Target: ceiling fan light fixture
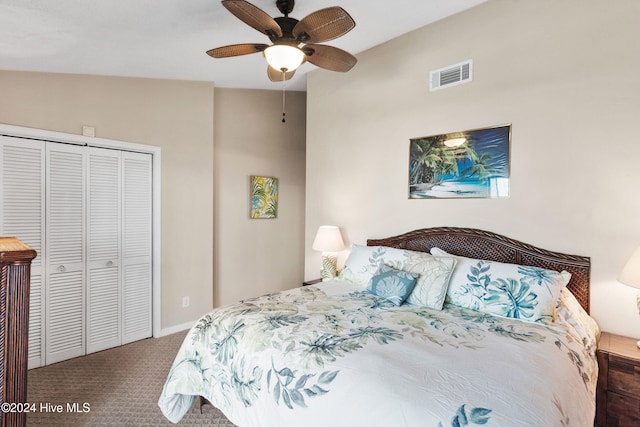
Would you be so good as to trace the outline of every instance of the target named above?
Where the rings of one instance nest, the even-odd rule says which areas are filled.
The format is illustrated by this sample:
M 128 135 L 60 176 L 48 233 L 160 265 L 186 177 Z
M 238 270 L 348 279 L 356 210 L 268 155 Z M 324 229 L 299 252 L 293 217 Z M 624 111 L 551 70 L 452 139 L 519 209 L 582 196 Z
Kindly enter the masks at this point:
M 294 46 L 283 44 L 279 44 L 268 47 L 263 53 L 270 66 L 276 70 L 283 71 L 294 71 L 302 64 L 305 58 L 305 54 L 298 48 Z

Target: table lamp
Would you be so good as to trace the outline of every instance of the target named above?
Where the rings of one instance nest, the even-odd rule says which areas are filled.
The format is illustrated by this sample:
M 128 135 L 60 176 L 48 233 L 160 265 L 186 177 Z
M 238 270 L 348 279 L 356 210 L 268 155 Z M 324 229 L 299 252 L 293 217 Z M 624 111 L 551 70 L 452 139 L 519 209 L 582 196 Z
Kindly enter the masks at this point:
M 626 285 L 636 288 L 640 289 L 640 247 L 635 250 L 635 251 L 629 259 L 625 265 L 621 273 L 618 278 L 618 281 Z M 637 305 L 640 314 L 640 293 L 637 297 Z M 640 341 L 637 342 L 638 348 L 640 348 Z
M 324 225 L 319 227 L 311 248 L 318 251 L 322 251 L 322 267 L 320 274 L 322 280 L 329 280 L 335 278 L 337 271 L 337 258 L 335 253 L 343 250 L 345 246 L 338 226 Z

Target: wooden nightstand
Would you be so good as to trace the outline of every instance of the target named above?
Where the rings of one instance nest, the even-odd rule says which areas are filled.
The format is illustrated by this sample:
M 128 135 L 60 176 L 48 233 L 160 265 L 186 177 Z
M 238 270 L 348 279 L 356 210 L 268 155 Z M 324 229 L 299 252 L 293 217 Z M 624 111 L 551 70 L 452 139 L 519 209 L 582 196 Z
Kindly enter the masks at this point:
M 312 285 L 323 282 L 322 281 L 322 279 L 314 279 L 312 280 L 306 281 L 301 285 L 306 286 Z
M 640 351 L 636 344 L 636 339 L 603 332 L 598 346 L 597 355 L 599 366 L 598 386 L 596 396 L 597 407 L 596 412 L 596 426 L 604 427 L 640 426 Z

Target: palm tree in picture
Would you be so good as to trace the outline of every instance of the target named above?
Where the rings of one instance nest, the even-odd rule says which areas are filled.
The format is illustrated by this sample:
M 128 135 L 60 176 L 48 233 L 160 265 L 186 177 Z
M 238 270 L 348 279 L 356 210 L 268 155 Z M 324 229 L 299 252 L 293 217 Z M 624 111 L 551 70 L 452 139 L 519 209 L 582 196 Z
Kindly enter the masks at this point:
M 253 176 L 251 178 L 251 218 L 276 218 L 277 212 L 277 178 Z
M 459 165 L 460 159 L 466 158 L 474 162 L 478 157 L 473 147 L 473 140 L 468 137 L 467 142 L 462 145 L 454 147 L 448 147 L 443 143 L 448 137 L 444 135 L 441 136 L 433 137 L 422 139 L 411 140 L 410 155 L 410 184 L 413 189 L 427 189 L 436 185 L 442 180 L 438 177 L 447 176 L 460 176 Z
M 439 137 L 432 137 L 434 138 L 412 140 L 410 148 L 410 185 L 430 184 L 434 184 L 436 173 L 444 168 L 448 168 L 453 165 L 446 166 L 444 165 L 452 160 L 445 156 L 442 143 Z
M 487 179 L 494 174 L 495 174 L 496 170 L 493 166 L 491 162 L 492 158 L 491 154 L 487 153 L 481 153 L 480 155 L 476 155 L 472 165 L 462 171 L 460 175 L 463 179 L 476 178 L 483 181 Z

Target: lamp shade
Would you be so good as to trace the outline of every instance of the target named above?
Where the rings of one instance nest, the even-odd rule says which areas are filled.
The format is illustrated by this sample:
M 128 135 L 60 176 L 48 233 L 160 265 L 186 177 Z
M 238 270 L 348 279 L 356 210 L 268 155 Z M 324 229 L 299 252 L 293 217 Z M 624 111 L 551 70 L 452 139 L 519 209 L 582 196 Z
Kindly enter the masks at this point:
M 640 247 L 635 250 L 635 251 L 629 259 L 625 265 L 621 273 L 618 278 L 618 281 L 626 285 L 637 288 L 640 288 Z
M 265 48 L 264 55 L 270 66 L 276 70 L 281 71 L 286 71 L 290 72 L 296 70 L 301 65 L 305 58 L 305 54 L 297 47 L 284 44 L 270 46 L 266 50 Z
M 324 225 L 319 227 L 319 228 L 312 245 L 312 249 L 325 252 L 338 252 L 344 249 L 344 243 L 338 226 Z

